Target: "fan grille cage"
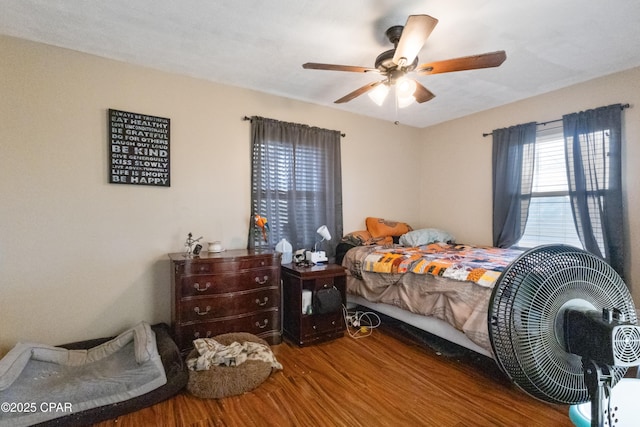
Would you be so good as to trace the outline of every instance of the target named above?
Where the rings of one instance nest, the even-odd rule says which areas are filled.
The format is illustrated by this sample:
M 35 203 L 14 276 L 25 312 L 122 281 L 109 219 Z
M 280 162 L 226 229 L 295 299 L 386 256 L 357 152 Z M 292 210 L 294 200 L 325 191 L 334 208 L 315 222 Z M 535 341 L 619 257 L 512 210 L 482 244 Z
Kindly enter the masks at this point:
M 524 253 L 508 266 L 495 285 L 489 307 L 489 331 L 493 350 L 499 366 L 518 386 L 528 393 L 542 400 L 554 403 L 573 404 L 588 401 L 589 395 L 584 380 L 581 358 L 566 351 L 558 324 L 560 313 L 567 303 L 578 301 L 599 311 L 603 308 L 618 308 L 630 323 L 636 323 L 635 307 L 627 287 L 618 274 L 603 260 L 583 250 L 563 245 L 549 245 L 535 248 Z M 615 384 L 626 373 L 626 368 L 612 367 Z
M 617 327 L 614 332 L 613 341 L 613 346 L 616 350 L 615 355 L 621 365 L 623 364 L 632 365 L 637 364 L 637 357 L 640 352 L 640 328 L 634 327 Z

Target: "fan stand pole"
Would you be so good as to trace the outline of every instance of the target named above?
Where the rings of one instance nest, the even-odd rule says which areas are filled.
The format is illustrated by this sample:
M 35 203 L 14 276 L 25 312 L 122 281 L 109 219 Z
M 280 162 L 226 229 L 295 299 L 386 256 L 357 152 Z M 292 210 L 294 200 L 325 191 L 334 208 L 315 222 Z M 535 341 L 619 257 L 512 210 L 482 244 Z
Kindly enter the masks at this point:
M 612 377 L 608 366 L 604 365 L 599 365 L 590 359 L 588 363 L 583 362 L 584 381 L 591 398 L 591 427 L 604 427 L 604 423 L 602 411 L 602 401 L 605 394 L 605 385 L 607 390 L 610 389 Z

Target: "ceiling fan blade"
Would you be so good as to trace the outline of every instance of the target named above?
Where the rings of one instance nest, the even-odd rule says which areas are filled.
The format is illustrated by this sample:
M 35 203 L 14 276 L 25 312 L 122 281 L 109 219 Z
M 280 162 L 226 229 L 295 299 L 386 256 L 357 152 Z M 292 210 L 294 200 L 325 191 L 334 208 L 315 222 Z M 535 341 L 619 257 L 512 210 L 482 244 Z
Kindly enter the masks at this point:
M 422 64 L 416 68 L 416 72 L 422 75 L 435 74 L 459 71 L 495 67 L 501 65 L 506 59 L 506 55 L 505 51 L 497 51 L 494 52 L 446 60 Z
M 385 81 L 384 80 L 379 81 L 367 84 L 337 100 L 333 103 L 345 103 L 369 91 L 373 89 Z
M 359 72 L 378 72 L 378 69 L 357 66 L 339 65 L 334 64 L 312 63 L 306 63 L 301 66 L 306 69 L 327 70 L 336 71 Z
M 393 60 L 394 63 L 401 66 L 405 66 L 413 63 L 418 53 L 437 24 L 438 20 L 428 15 L 410 15 L 407 20 L 397 45 Z
M 428 101 L 434 98 L 436 94 L 434 94 L 423 86 L 423 85 L 416 81 L 416 89 L 414 93 L 414 97 L 418 103 L 423 103 Z

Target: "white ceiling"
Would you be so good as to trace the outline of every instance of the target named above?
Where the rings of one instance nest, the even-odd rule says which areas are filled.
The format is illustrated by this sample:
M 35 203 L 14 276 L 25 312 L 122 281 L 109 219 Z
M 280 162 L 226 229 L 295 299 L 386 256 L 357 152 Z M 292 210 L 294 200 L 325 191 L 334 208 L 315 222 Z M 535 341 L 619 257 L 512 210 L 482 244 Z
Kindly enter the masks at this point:
M 601 1 L 597 0 L 438 0 L 424 1 L 370 0 L 120 0 L 98 1 L 76 0 L 0 0 L 0 33 L 162 70 L 286 97 L 417 127 L 424 127 L 623 70 L 640 66 L 640 0 Z M 501 67 L 418 77 L 419 81 L 437 96 L 431 101 L 396 111 L 390 96 L 384 107 L 378 107 L 365 94 L 346 104 L 337 105 L 333 101 L 369 82 L 379 79 L 377 75 L 331 71 L 305 70 L 301 66 L 305 61 L 373 67 L 376 56 L 393 47 L 383 33 L 392 25 L 404 25 L 409 14 L 429 14 L 440 21 L 419 54 L 420 63 L 501 50 L 507 51 L 507 59 Z

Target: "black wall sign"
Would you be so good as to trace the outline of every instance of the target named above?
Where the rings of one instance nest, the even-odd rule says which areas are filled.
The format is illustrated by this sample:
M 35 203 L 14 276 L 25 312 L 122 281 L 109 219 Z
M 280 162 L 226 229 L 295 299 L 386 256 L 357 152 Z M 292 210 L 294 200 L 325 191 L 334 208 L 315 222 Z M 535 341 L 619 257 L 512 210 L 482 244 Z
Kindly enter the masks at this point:
M 170 186 L 170 119 L 141 114 L 109 109 L 109 143 L 110 157 L 109 171 L 110 183 L 161 186 Z

